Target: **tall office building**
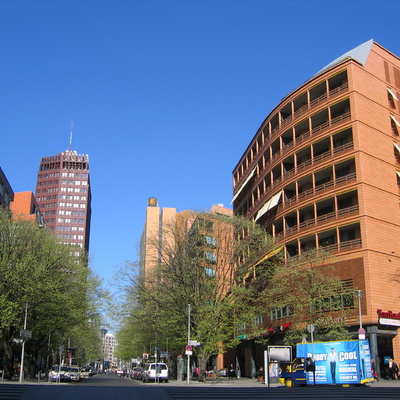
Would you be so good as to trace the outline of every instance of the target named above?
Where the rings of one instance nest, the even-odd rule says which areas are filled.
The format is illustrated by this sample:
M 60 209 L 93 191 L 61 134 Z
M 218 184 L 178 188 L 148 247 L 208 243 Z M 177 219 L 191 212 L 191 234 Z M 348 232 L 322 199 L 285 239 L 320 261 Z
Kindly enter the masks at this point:
M 399 283 L 393 278 L 399 274 L 400 260 L 400 212 L 399 207 L 400 177 L 400 58 L 371 40 L 336 59 L 282 99 L 264 120 L 233 171 L 234 185 L 234 211 L 260 223 L 283 246 L 286 259 L 300 255 L 306 250 L 323 248 L 335 254 L 334 264 L 339 278 L 349 287 L 362 291 L 361 306 L 361 321 L 356 317 L 358 310 L 357 297 L 353 303 L 355 317 L 347 323 L 355 338 L 361 325 L 370 341 L 373 358 L 382 362 L 386 355 L 400 360 L 400 314 L 397 306 L 399 295 Z M 266 315 L 266 324 L 281 325 L 290 321 L 290 316 L 283 310 Z
M 40 210 L 43 215 L 46 226 L 55 233 L 60 243 L 75 245 L 87 251 L 89 250 L 89 244 L 91 213 L 91 193 L 90 182 L 89 159 L 88 155 L 77 154 L 77 151 L 68 151 L 62 152 L 55 156 L 42 157 L 39 169 L 36 188 L 36 199 Z

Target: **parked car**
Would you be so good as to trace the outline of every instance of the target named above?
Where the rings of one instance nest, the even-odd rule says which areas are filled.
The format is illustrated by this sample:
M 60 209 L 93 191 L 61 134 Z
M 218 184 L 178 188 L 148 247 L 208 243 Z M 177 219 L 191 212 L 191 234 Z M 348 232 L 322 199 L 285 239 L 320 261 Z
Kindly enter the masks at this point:
M 50 380 L 54 382 L 59 381 L 64 382 L 69 381 L 71 380 L 69 375 L 68 374 L 68 368 L 67 366 L 63 366 L 59 367 L 59 365 L 54 365 L 51 369 L 49 373 L 49 376 Z
M 134 367 L 131 375 L 131 379 L 140 380 L 142 379 L 142 373 L 144 369 L 141 367 Z
M 217 371 L 217 374 L 221 377 L 228 377 L 229 375 L 229 369 L 227 368 L 222 368 Z
M 86 367 L 82 367 L 80 373 L 81 379 L 85 379 L 90 378 L 88 377 L 92 375 L 92 370 L 90 366 L 84 366 Z
M 77 381 L 79 382 L 81 380 L 80 371 L 79 367 L 75 366 L 69 366 L 68 368 L 67 366 L 67 371 L 66 373 L 69 378 L 69 380 L 73 381 Z
M 142 382 L 146 383 L 151 381 L 168 382 L 168 368 L 166 364 L 162 363 L 151 363 L 146 366 L 142 374 Z

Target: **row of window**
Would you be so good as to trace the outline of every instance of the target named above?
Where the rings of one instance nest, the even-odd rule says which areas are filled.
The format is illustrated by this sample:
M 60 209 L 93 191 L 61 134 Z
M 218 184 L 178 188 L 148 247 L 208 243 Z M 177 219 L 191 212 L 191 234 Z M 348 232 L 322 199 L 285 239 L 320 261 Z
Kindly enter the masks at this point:
M 87 193 L 87 189 L 85 188 L 74 188 L 70 187 L 66 188 L 67 187 L 61 187 L 60 190 L 62 192 L 66 192 L 83 193 Z M 59 192 L 58 191 L 58 187 L 49 187 L 51 188 L 41 189 L 37 189 L 36 194 L 55 193 Z M 37 197 L 38 202 L 40 198 L 42 201 L 50 198 L 50 196 L 46 196 L 48 197 Z M 55 198 L 55 196 L 51 196 L 51 198 Z
M 68 203 L 60 202 L 59 205 L 59 207 L 76 208 L 86 208 L 86 204 L 84 203 Z
M 333 311 L 341 309 L 352 308 L 354 307 L 354 293 L 345 293 L 347 294 L 342 294 L 335 297 L 320 298 L 314 300 L 312 306 L 316 312 L 322 312 Z M 292 306 L 284 306 L 271 309 L 270 316 L 271 321 L 279 320 L 288 318 L 294 314 L 294 310 Z
M 62 224 L 67 223 L 67 224 L 73 222 L 71 223 L 75 223 L 84 224 L 85 223 L 85 219 L 81 219 L 71 218 L 73 219 L 67 218 L 58 218 L 57 222 Z
M 60 215 L 64 215 L 83 216 L 87 213 L 84 211 L 80 211 L 62 210 L 58 210 L 58 214 Z M 56 210 L 54 208 L 53 210 L 49 210 L 44 212 L 44 215 L 48 216 L 49 215 L 54 215 L 56 214 Z
M 358 197 L 357 190 L 352 190 L 354 191 L 336 194 L 332 197 L 316 202 L 311 203 L 304 207 L 291 212 L 278 219 L 274 219 L 272 226 L 272 229 L 275 237 L 286 236 L 295 232 L 297 233 L 302 230 L 317 225 L 351 215 L 358 212 Z
M 308 146 L 289 156 L 273 168 L 267 173 L 263 177 L 261 173 L 257 173 L 256 182 L 260 181 L 249 196 L 241 201 L 245 203 L 237 206 L 239 213 L 243 212 L 242 207 L 247 211 L 268 195 L 274 188 L 278 184 L 283 183 L 284 180 L 292 178 L 307 168 L 316 165 L 353 148 L 353 140 L 352 129 L 349 128 L 321 140 Z M 260 160 L 258 169 L 262 169 L 262 161 Z M 238 197 L 240 198 L 240 192 Z
M 256 156 L 267 143 L 266 142 L 271 141 L 277 133 L 283 129 L 286 125 L 293 122 L 304 113 L 317 106 L 328 99 L 348 89 L 348 85 L 347 70 L 340 73 L 323 81 L 314 87 L 301 94 L 295 99 L 285 105 L 272 116 L 268 118 L 259 131 L 251 147 L 234 174 L 235 183 L 238 183 L 253 161 Z M 347 99 L 345 102 L 335 104 L 328 108 L 304 120 L 297 124 L 292 128 L 283 133 L 282 137 L 277 138 L 270 147 L 268 151 L 270 156 L 274 155 L 281 148 L 305 133 L 317 128 L 349 111 L 349 104 Z
M 75 200 L 86 201 L 86 196 L 80 196 L 74 195 L 76 196 L 68 195 L 60 195 L 59 198 L 61 200 Z
M 57 226 L 57 230 L 60 231 L 75 231 L 84 232 L 85 230 L 85 228 L 84 227 L 70 226 Z
M 72 172 L 63 172 L 61 175 L 63 177 L 69 177 L 86 178 L 88 177 L 88 173 Z M 57 178 L 60 176 L 60 173 L 58 172 L 53 172 L 55 173 L 50 173 L 40 174 L 40 179 Z M 44 185 L 48 183 L 44 182 L 43 182 Z M 51 180 L 50 182 L 47 184 L 51 184 Z
M 84 236 L 82 235 L 77 235 L 61 234 L 57 234 L 57 238 L 69 239 L 76 240 L 84 240 Z

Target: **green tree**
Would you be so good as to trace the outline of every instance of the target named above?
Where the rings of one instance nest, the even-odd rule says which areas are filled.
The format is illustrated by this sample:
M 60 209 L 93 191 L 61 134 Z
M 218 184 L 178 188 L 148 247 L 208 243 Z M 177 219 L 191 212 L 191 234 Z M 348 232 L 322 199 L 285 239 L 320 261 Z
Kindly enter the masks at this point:
M 200 371 L 204 374 L 208 357 L 224 352 L 226 348 L 233 347 L 239 343 L 237 326 L 245 321 L 248 330 L 257 326 L 250 324 L 260 312 L 260 301 L 261 291 L 242 287 L 242 281 L 262 254 L 268 253 L 274 246 L 272 239 L 256 224 L 239 216 L 230 217 L 207 213 L 187 212 L 174 223 L 163 227 L 162 242 L 158 237 L 149 239 L 147 245 L 156 249 L 154 268 L 144 274 L 139 267 L 134 268 L 134 272 L 128 277 L 129 281 L 127 292 L 136 297 L 129 314 L 129 319 L 125 320 L 124 329 L 129 330 L 127 325 L 132 324 L 135 328 L 135 342 L 150 351 L 153 345 L 168 343 L 168 348 L 171 353 L 181 353 L 187 343 L 188 321 L 188 304 L 191 304 L 191 339 L 202 343 L 194 349 L 199 363 Z
M 307 325 L 311 324 L 315 326 L 314 340 L 342 340 L 351 338 L 346 323 L 350 317 L 354 317 L 354 299 L 355 289 L 341 281 L 336 270 L 333 265 L 333 256 L 321 250 L 307 252 L 297 257 L 276 269 L 265 290 L 265 298 L 269 309 L 278 316 L 287 318 L 292 324 L 284 337 L 285 343 L 294 345 L 304 339 L 308 335 Z
M 26 363 L 34 366 L 40 358 L 40 367 L 44 367 L 61 344 L 67 343 L 70 338 L 87 335 L 88 329 L 87 322 L 94 311 L 95 303 L 90 289 L 99 286 L 88 268 L 86 255 L 78 259 L 74 254 L 74 247 L 58 244 L 53 233 L 44 228 L 40 228 L 31 221 L 12 219 L 9 210 L 0 209 L 0 343 L 2 351 L 2 366 L 10 376 L 14 368 L 13 359 L 14 339 L 19 339 L 19 330 L 23 327 L 24 315 L 24 305 L 28 302 L 27 329 L 33 332 L 32 338 L 26 341 Z M 93 333 L 95 329 L 93 323 L 90 327 Z M 78 327 L 86 328 L 77 333 Z

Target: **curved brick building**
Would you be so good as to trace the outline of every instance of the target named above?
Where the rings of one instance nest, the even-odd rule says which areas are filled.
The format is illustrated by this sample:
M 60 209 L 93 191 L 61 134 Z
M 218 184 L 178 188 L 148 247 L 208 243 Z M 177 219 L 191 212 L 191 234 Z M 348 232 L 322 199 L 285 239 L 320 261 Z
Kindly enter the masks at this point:
M 400 213 L 399 209 L 400 165 L 400 59 L 371 39 L 338 58 L 284 98 L 271 112 L 260 127 L 233 171 L 234 191 L 234 211 L 258 222 L 283 245 L 286 260 L 307 250 L 323 247 L 334 253 L 337 272 L 346 285 L 362 290 L 362 321 L 371 344 L 372 356 L 382 363 L 385 355 L 400 360 L 400 338 L 398 332 L 400 321 L 400 297 L 399 284 L 393 278 L 400 270 Z M 349 329 L 357 335 L 359 321 L 355 319 Z M 283 324 L 288 317 L 270 314 L 269 320 L 281 318 Z

